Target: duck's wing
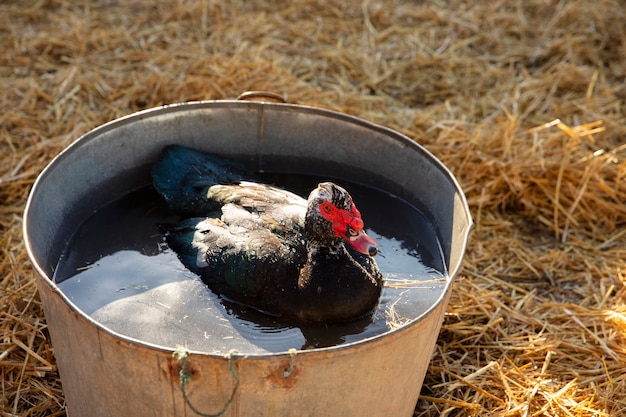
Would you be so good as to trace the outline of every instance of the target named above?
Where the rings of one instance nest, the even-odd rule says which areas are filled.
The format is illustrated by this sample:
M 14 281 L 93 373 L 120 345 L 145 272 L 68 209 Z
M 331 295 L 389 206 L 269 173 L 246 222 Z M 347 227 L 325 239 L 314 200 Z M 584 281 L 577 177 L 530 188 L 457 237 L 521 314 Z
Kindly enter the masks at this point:
M 217 292 L 237 300 L 262 296 L 270 291 L 275 292 L 276 288 L 295 289 L 299 272 L 306 261 L 306 243 L 298 228 L 285 228 L 285 222 L 294 221 L 294 216 L 277 216 L 277 211 L 269 208 L 263 212 L 256 203 L 254 211 L 232 202 L 225 204 L 220 212 L 209 218 L 194 218 L 186 220 L 168 233 L 167 240 L 169 245 L 189 269 L 200 275 L 204 282 Z
M 265 227 L 278 235 L 288 237 L 302 237 L 304 230 L 304 220 L 308 202 L 299 196 L 283 189 L 269 185 L 243 181 L 235 185 L 214 185 L 208 189 L 206 199 L 223 208 L 221 218 L 226 224 L 236 225 L 253 221 L 257 222 L 257 227 Z M 233 210 L 233 207 L 240 208 L 248 212 L 251 216 L 247 216 L 242 212 Z

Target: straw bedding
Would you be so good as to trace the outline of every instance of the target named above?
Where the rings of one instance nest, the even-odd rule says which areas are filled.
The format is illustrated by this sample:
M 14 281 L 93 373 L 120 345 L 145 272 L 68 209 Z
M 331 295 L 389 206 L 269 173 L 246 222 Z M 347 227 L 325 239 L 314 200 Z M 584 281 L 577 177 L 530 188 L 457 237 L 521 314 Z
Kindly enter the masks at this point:
M 247 90 L 270 90 L 294 102 L 339 110 L 399 130 L 428 148 L 454 172 L 466 193 L 476 222 L 462 271 L 455 285 L 445 320 L 415 411 L 416 416 L 610 416 L 626 414 L 626 66 L 626 7 L 620 0 L 436 1 L 432 2 L 394 1 L 184 1 L 80 2 L 46 0 L 3 2 L 0 6 L 0 280 L 0 363 L 1 416 L 65 416 L 64 400 L 45 320 L 22 240 L 21 219 L 28 192 L 39 171 L 59 152 L 86 131 L 117 117 L 158 105 L 191 100 L 233 98 Z

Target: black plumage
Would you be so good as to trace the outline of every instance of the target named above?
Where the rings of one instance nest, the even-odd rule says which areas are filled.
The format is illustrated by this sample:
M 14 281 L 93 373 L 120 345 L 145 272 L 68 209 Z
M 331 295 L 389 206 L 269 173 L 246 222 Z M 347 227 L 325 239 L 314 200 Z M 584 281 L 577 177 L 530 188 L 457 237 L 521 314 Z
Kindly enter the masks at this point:
M 152 171 L 154 187 L 164 198 L 172 210 L 186 218 L 168 232 L 167 241 L 186 267 L 197 273 L 213 291 L 232 300 L 252 306 L 267 313 L 304 322 L 333 322 L 350 320 L 368 314 L 377 303 L 382 287 L 382 276 L 372 256 L 376 253 L 376 244 L 364 232 L 361 217 L 347 191 L 332 182 L 321 183 L 306 200 L 286 190 L 252 181 L 256 176 L 235 162 L 177 145 L 165 147 Z

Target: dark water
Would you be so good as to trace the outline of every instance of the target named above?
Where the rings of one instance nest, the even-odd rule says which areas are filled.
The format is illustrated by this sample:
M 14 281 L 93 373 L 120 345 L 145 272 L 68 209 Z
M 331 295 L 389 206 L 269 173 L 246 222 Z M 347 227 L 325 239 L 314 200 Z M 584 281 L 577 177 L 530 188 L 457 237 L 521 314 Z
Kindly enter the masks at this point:
M 235 349 L 244 354 L 283 352 L 291 348 L 300 349 L 338 345 L 377 335 L 400 326 L 424 313 L 437 301 L 444 291 L 447 279 L 439 244 L 432 226 L 419 211 L 405 202 L 380 191 L 344 181 L 336 181 L 350 192 L 363 217 L 368 234 L 378 242 L 379 250 L 376 260 L 385 278 L 385 285 L 380 304 L 372 316 L 349 323 L 300 327 L 284 323 L 248 308 L 222 300 L 208 289 L 197 276 L 185 268 L 163 241 L 163 224 L 174 223 L 178 220 L 169 210 L 150 186 L 124 196 L 97 211 L 75 232 L 59 262 L 54 278 L 64 293 L 82 310 L 107 327 L 123 335 L 165 347 L 185 346 L 191 350 L 223 354 Z M 298 176 L 267 176 L 267 180 L 304 196 L 318 183 L 320 179 Z

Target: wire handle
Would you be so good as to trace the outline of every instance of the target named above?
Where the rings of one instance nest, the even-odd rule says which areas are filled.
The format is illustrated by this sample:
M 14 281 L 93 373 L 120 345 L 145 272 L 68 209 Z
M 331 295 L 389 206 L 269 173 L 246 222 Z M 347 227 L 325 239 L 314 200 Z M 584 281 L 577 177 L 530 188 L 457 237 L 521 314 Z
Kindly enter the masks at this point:
M 221 410 L 214 414 L 210 413 L 204 413 L 198 410 L 190 401 L 187 395 L 186 389 L 191 380 L 191 376 L 189 371 L 187 368 L 187 361 L 190 352 L 185 348 L 179 346 L 172 354 L 181 362 L 181 368 L 179 372 L 180 385 L 183 397 L 186 403 L 194 413 L 202 417 L 220 417 L 225 413 L 232 402 L 239 385 L 240 381 L 235 369 L 233 361 L 233 356 L 238 353 L 236 350 L 232 350 L 225 356 L 228 360 L 230 372 L 235 382 L 233 389 L 230 396 Z
M 238 100 L 250 100 L 263 99 L 268 99 L 271 101 L 275 101 L 281 103 L 288 104 L 287 100 L 279 94 L 267 91 L 245 91 L 236 98 Z M 268 101 L 264 100 L 262 101 Z

